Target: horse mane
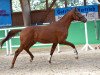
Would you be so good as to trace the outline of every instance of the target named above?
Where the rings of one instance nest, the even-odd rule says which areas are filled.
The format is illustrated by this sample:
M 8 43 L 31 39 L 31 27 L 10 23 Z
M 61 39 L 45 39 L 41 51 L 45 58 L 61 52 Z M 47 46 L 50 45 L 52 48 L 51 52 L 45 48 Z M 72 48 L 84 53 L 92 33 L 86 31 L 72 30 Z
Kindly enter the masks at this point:
M 73 13 L 78 12 L 77 8 L 75 7 L 73 8 L 71 9 L 73 10 L 68 11 L 59 21 L 63 19 L 68 15 L 69 15 L 70 12 L 75 12 Z

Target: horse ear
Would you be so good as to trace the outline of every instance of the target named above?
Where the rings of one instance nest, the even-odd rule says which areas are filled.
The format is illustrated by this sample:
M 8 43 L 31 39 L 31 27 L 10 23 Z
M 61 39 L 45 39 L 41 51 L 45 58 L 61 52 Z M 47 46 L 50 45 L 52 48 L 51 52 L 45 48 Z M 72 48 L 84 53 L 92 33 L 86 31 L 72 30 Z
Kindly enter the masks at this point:
M 76 7 L 74 8 L 73 9 L 74 12 L 78 12 L 78 10 Z

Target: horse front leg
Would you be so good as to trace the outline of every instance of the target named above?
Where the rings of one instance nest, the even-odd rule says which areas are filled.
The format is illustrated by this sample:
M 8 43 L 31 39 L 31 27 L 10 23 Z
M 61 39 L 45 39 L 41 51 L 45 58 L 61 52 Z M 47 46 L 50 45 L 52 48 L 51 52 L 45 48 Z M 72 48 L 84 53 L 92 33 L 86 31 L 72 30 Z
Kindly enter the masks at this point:
M 57 43 L 53 43 L 50 53 L 49 63 L 51 63 L 51 59 L 54 52 L 57 45 Z
M 32 53 L 29 51 L 30 47 L 36 43 L 37 42 L 29 41 L 29 45 L 27 42 L 27 47 L 24 48 L 24 49 L 30 56 L 31 57 L 30 62 L 32 62 L 34 57 Z
M 75 59 L 78 59 L 78 53 L 76 48 L 74 44 L 70 42 L 66 41 L 64 41 L 59 44 L 62 44 L 71 46 L 74 50 L 75 55 Z

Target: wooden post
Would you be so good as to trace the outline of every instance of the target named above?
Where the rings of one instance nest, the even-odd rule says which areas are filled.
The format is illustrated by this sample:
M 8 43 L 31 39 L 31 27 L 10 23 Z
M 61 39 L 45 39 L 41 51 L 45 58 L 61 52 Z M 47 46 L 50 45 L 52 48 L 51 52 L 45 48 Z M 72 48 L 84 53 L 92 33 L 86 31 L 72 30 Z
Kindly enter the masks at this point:
M 67 7 L 67 1 L 65 0 L 65 7 Z
M 31 24 L 31 18 L 30 11 L 31 13 L 30 4 L 29 0 L 20 0 L 20 2 L 22 10 L 23 18 L 24 22 L 24 26 L 30 26 Z
M 84 0 L 84 6 L 86 6 L 86 0 Z
M 50 7 L 48 7 L 47 11 L 45 15 L 45 17 L 44 15 L 42 19 L 41 17 L 41 22 L 44 22 L 52 8 L 57 0 L 53 0 L 52 5 L 51 3 Z
M 46 0 L 46 11 L 48 8 L 48 0 Z

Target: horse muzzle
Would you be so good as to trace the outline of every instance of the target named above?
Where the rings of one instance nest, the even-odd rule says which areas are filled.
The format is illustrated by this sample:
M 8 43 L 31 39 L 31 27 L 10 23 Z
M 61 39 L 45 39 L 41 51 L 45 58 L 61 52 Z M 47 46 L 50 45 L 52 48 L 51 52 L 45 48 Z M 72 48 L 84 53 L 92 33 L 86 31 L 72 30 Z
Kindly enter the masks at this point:
M 85 18 L 81 21 L 85 23 L 86 21 L 87 23 L 87 19 Z

